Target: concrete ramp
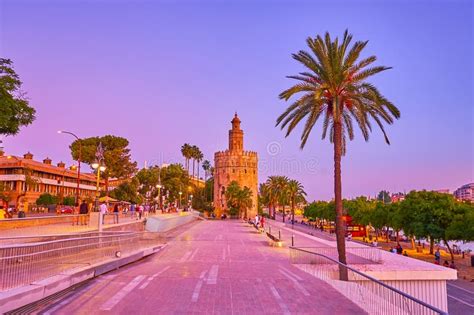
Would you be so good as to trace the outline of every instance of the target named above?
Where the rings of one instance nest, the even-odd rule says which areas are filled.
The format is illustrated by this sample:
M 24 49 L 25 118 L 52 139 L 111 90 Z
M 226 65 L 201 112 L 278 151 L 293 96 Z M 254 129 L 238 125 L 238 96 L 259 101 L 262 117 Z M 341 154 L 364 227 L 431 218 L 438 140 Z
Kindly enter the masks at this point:
M 146 231 L 153 232 L 165 232 L 173 229 L 177 227 L 193 221 L 197 220 L 196 216 L 190 213 L 186 212 L 181 212 L 176 214 L 170 214 L 154 216 L 148 218 L 145 227 Z

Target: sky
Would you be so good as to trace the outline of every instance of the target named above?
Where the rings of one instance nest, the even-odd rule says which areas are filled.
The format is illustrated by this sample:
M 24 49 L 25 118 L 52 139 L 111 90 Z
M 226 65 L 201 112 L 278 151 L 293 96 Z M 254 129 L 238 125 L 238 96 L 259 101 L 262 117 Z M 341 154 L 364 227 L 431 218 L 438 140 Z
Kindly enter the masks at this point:
M 269 175 L 286 175 L 300 181 L 308 193 L 308 199 L 331 199 L 333 195 L 333 150 L 328 140 L 321 140 L 321 124 L 316 125 L 304 150 L 299 149 L 301 127 L 288 137 L 275 124 L 276 117 L 290 104 L 278 99 L 278 94 L 295 82 L 285 77 L 304 70 L 290 55 L 300 50 L 307 50 L 305 39 L 328 31 L 334 36 L 341 36 L 347 28 L 357 40 L 369 40 L 363 56 L 377 55 L 377 64 L 394 67 L 369 80 L 400 109 L 402 118 L 387 128 L 391 142 L 390 147 L 384 143 L 382 134 L 375 128 L 368 143 L 357 133 L 342 161 L 343 195 L 347 198 L 363 195 L 373 196 L 382 189 L 392 192 L 407 192 L 414 189 L 454 189 L 474 180 L 473 41 L 473 5 L 471 1 L 161 1 L 46 1 L 0 0 L 0 57 L 12 59 L 33 107 L 37 110 L 37 120 L 15 136 L 3 138 L 6 154 L 21 155 L 30 150 L 39 161 L 48 156 L 55 162 L 73 163 L 68 147 L 73 138 L 55 133 L 60 129 L 72 131 L 83 137 L 113 134 L 129 139 L 133 159 L 140 165 L 183 162 L 179 149 L 184 142 L 199 146 L 207 159 L 212 161 L 214 152 L 226 149 L 230 123 L 235 111 L 240 116 L 245 134 L 244 148 L 259 153 L 259 181 L 263 183 Z

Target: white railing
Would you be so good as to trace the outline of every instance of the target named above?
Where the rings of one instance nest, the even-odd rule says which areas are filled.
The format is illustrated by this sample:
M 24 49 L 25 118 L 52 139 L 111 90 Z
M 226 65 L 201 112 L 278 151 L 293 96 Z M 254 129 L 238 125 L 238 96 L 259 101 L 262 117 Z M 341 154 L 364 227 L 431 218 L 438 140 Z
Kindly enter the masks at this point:
M 135 251 L 141 247 L 162 244 L 163 240 L 156 234 L 133 232 L 123 232 L 101 233 L 89 233 L 69 235 L 51 236 L 49 240 L 35 241 L 34 237 L 17 239 L 17 244 L 0 245 L 0 291 L 30 284 L 36 281 L 56 275 L 66 270 L 90 265 L 103 260 L 118 258 L 124 254 Z
M 320 252 L 314 252 L 305 248 L 290 247 L 290 261 L 299 268 L 326 282 L 364 310 L 369 314 L 411 314 L 415 315 L 436 314 L 440 314 L 447 315 L 447 312 L 439 309 L 403 292 L 380 281 L 349 266 L 341 263 L 335 259 L 327 256 Z M 344 281 L 338 280 L 341 269 L 348 274 L 348 281 Z

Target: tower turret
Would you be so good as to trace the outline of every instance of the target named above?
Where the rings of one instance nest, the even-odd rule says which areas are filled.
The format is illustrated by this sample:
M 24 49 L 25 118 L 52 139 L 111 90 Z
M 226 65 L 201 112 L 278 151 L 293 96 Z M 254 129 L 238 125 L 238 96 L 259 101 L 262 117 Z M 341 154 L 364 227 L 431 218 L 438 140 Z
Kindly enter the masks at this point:
M 232 128 L 229 132 L 229 151 L 234 152 L 242 152 L 243 150 L 243 130 L 240 129 L 240 124 L 241 122 L 236 112 L 231 122 L 232 124 Z

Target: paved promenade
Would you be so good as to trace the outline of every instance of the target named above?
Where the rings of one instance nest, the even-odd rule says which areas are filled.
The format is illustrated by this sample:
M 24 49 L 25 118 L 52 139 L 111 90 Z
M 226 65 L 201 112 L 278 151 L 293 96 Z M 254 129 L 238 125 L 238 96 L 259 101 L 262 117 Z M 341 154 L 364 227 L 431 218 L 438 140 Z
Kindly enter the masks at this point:
M 161 252 L 144 260 L 97 278 L 51 304 L 40 312 L 44 314 L 247 314 L 364 314 L 361 309 L 322 281 L 307 274 L 289 264 L 287 249 L 270 247 L 265 237 L 247 224 L 237 221 L 203 221 L 193 225 L 190 229 L 179 235 Z

